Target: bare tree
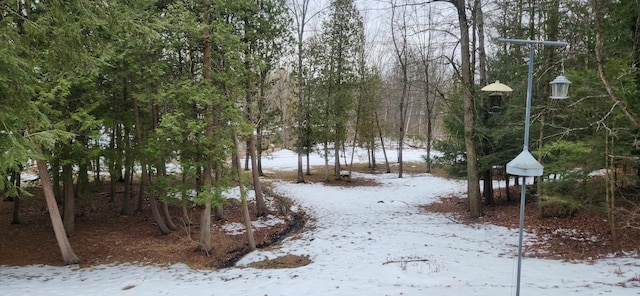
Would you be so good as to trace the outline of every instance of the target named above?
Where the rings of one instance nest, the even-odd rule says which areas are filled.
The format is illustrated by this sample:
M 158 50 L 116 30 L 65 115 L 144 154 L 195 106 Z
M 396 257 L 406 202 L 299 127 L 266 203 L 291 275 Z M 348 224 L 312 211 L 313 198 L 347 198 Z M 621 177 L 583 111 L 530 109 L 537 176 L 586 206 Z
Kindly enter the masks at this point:
M 297 150 L 298 163 L 297 176 L 297 183 L 304 183 L 303 167 L 302 154 L 303 156 L 304 124 L 304 92 L 305 78 L 303 72 L 303 60 L 304 54 L 303 50 L 305 29 L 310 20 L 319 13 L 319 11 L 310 16 L 309 15 L 309 6 L 312 0 L 290 0 L 289 6 L 294 18 L 297 41 L 297 83 L 298 87 L 297 94 Z
M 473 80 L 471 58 L 469 33 L 469 24 L 464 0 L 435 0 L 449 2 L 456 8 L 460 33 L 460 42 L 461 66 L 458 70 L 463 88 L 464 130 L 465 147 L 467 166 L 467 193 L 469 200 L 470 217 L 475 218 L 482 216 L 482 207 L 478 171 L 479 173 L 475 139 L 473 133 L 475 125 L 474 110 L 474 93 L 473 88 L 474 84 Z
M 406 132 L 405 127 L 407 112 L 407 106 L 409 87 L 408 64 L 409 49 L 408 46 L 408 24 L 407 20 L 409 7 L 406 5 L 401 5 L 395 0 L 391 1 L 391 28 L 392 40 L 401 77 L 401 87 L 402 89 L 398 105 L 399 111 L 398 156 L 399 170 L 398 177 L 403 178 L 403 160 L 402 156 L 403 150 L 404 140 Z

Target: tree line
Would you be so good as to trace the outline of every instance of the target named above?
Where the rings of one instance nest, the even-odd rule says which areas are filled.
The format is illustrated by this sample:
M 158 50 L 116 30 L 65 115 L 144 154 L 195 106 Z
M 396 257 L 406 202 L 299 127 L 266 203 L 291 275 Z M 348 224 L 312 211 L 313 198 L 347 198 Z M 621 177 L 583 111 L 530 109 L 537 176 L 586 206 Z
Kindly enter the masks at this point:
M 374 1 L 375 10 L 351 0 L 314 1 L 306 0 L 220 0 L 66 1 L 0 1 L 0 124 L 0 144 L 5 152 L 0 157 L 1 186 L 17 205 L 21 196 L 20 175 L 32 161 L 36 162 L 56 235 L 66 263 L 78 262 L 66 238 L 73 235 L 76 200 L 91 200 L 90 189 L 104 180 L 100 173 L 107 170 L 110 180 L 124 180 L 124 198 L 116 202 L 115 183 L 110 181 L 110 201 L 120 203 L 120 214 L 143 211 L 143 195 L 148 193 L 152 215 L 161 233 L 168 234 L 177 228 L 169 214 L 169 205 L 201 207 L 200 225 L 210 225 L 212 216 L 222 215 L 224 189 L 239 184 L 255 190 L 258 215 L 268 213 L 260 185 L 261 155 L 272 143 L 298 151 L 298 182 L 305 182 L 304 156 L 315 152 L 325 156 L 324 180 L 349 178 L 351 167 L 349 148 L 364 147 L 369 151 L 369 167 L 376 168 L 376 151 L 394 141 L 398 150 L 399 178 L 403 173 L 402 148 L 414 138 L 425 144 L 427 173 L 433 164 L 443 164 L 467 177 L 470 213 L 474 218 L 482 215 L 482 203 L 492 204 L 491 175 L 517 153 L 522 133 L 523 94 L 526 89 L 526 49 L 493 41 L 498 37 L 568 41 L 567 50 L 536 48 L 534 98 L 531 149 L 545 166 L 546 178 L 538 180 L 538 190 L 549 197 L 568 189 L 575 180 L 587 181 L 591 170 L 625 164 L 637 168 L 638 132 L 638 4 L 609 0 L 518 0 Z M 488 97 L 478 89 L 495 79 L 514 87 L 511 97 L 504 97 L 501 114 L 488 115 Z M 548 82 L 561 71 L 572 81 L 571 98 L 560 102 L 548 101 Z M 377 27 L 386 33 L 376 45 L 368 29 L 367 11 L 384 11 Z M 205 254 L 212 252 L 210 232 L 202 231 L 197 246 Z M 614 187 L 606 202 L 613 214 L 616 192 Z M 179 174 L 166 169 L 171 160 L 179 161 Z M 240 158 L 245 155 L 245 169 L 252 171 L 245 182 Z M 435 148 L 445 155 L 436 159 L 430 151 Z M 385 153 L 386 172 L 392 171 Z M 480 192 L 479 180 L 484 179 L 484 192 Z

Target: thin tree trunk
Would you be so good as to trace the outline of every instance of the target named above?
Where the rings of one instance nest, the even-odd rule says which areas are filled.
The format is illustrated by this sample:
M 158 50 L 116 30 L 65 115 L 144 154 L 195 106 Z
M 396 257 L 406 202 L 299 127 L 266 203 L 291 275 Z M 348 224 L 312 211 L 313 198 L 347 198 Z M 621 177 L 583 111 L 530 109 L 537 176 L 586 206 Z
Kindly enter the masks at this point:
M 307 14 L 310 0 L 302 0 L 301 6 L 297 6 L 295 2 L 292 6 L 294 13 L 296 25 L 297 35 L 297 93 L 297 148 L 296 146 L 298 160 L 297 175 L 297 183 L 304 183 L 303 168 L 303 162 L 302 158 L 303 152 L 303 144 L 305 141 L 303 118 L 304 114 L 304 81 L 305 77 L 303 75 L 303 41 L 305 29 L 307 22 Z M 309 175 L 310 171 L 308 163 L 308 151 L 307 153 L 307 175 Z
M 256 200 L 257 212 L 258 217 L 267 215 L 268 211 L 261 189 L 260 176 L 259 168 L 257 163 L 256 140 L 254 133 L 251 133 L 248 140 L 247 152 L 250 157 L 254 191 Z M 255 102 L 253 92 L 253 84 L 250 78 L 252 76 L 249 74 L 246 79 L 246 89 L 247 115 L 249 123 L 256 127 L 256 121 L 254 111 L 254 104 Z M 249 53 L 245 53 L 247 60 L 245 64 L 247 70 L 251 70 L 251 64 L 248 57 Z
M 306 154 L 306 175 L 311 175 L 310 168 L 310 157 L 308 151 Z
M 110 149 L 112 153 L 111 157 L 107 160 L 109 161 L 108 167 L 109 165 L 110 184 L 109 193 L 110 191 L 108 203 L 112 203 L 115 201 L 116 189 L 116 183 L 118 179 L 117 172 L 116 174 L 115 159 L 113 158 L 117 157 L 115 152 L 116 148 L 115 139 L 117 137 L 116 130 L 118 125 L 114 125 L 113 129 L 110 136 Z
M 42 183 L 43 190 L 55 236 L 59 246 L 65 265 L 77 264 L 81 261 L 74 252 L 70 244 L 65 231 L 55 198 L 51 181 L 47 168 L 46 162 L 43 160 L 36 160 L 37 164 L 39 176 Z
M 20 204 L 20 199 L 19 195 L 15 195 L 17 196 L 13 197 L 13 211 L 12 220 L 11 224 L 20 224 L 19 214 Z
M 609 136 L 608 132 L 605 136 L 606 148 L 605 152 L 607 172 L 606 177 L 607 185 L 605 199 L 606 208 L 609 226 L 614 246 L 615 249 L 620 250 L 620 243 L 617 235 L 617 231 L 615 211 L 615 181 L 612 175 L 612 172 L 615 172 L 615 166 L 613 157 L 609 155 L 609 151 L 614 151 L 614 137 L 611 137 L 611 143 L 609 143 L 610 134 Z
M 410 105 L 408 98 L 409 92 L 408 63 L 408 55 L 407 51 L 408 47 L 408 41 L 406 17 L 406 12 L 401 16 L 403 20 L 399 29 L 402 33 L 401 37 L 403 42 L 399 45 L 397 42 L 395 34 L 396 29 L 393 26 L 394 22 L 393 21 L 391 30 L 393 43 L 397 60 L 400 66 L 402 74 L 402 91 L 399 103 L 399 117 L 398 152 L 398 157 L 399 169 L 398 178 L 402 178 L 404 169 L 403 152 L 404 141 L 406 134 L 406 126 L 408 123 L 408 110 Z M 392 8 L 392 20 L 395 19 L 396 7 Z
M 203 8 L 203 21 L 204 25 L 203 32 L 203 78 L 205 85 L 209 85 L 211 78 L 211 64 L 212 60 L 211 55 L 211 41 L 209 31 L 210 20 L 209 7 L 209 1 L 204 1 Z M 209 256 L 213 250 L 211 239 L 211 199 L 205 200 L 205 209 L 201 212 L 200 223 L 200 235 L 197 249 Z M 206 150 L 205 157 L 205 162 L 203 170 L 203 190 L 212 191 L 212 170 L 213 156 L 210 148 Z M 213 131 L 214 119 L 213 102 L 209 102 L 206 106 L 205 115 L 206 124 L 205 131 L 205 136 L 209 141 L 213 141 Z
M 186 174 L 182 174 L 182 180 L 183 188 L 181 192 L 181 199 L 183 218 L 184 225 L 187 227 L 191 225 L 192 225 L 192 223 L 188 210 L 189 201 L 186 183 L 187 183 L 187 179 Z M 187 233 L 190 237 L 189 228 L 187 228 Z M 239 170 L 241 168 L 235 167 Z M 237 154 L 236 152 L 236 157 L 238 157 Z
M 375 116 L 376 124 L 378 131 L 379 137 L 381 142 L 381 146 L 383 153 L 385 161 L 386 171 L 386 173 L 391 173 L 390 163 L 389 163 L 387 155 L 385 146 L 382 131 L 379 122 L 378 113 L 376 112 L 374 112 Z
M 72 237 L 74 235 L 75 209 L 74 191 L 73 176 L 73 170 L 71 164 L 65 164 L 62 168 L 62 173 L 64 196 L 64 212 L 63 223 L 66 234 L 68 237 Z
M 120 211 L 120 215 L 128 215 L 129 211 L 129 200 L 131 196 L 131 192 L 132 164 L 129 163 L 131 158 L 130 154 L 129 145 L 126 144 L 125 160 L 124 187 L 123 197 L 122 202 L 122 206 Z
M 249 248 L 251 251 L 256 250 L 256 245 L 250 216 L 248 207 L 246 190 L 242 181 L 241 172 L 239 168 L 235 169 L 236 173 L 236 177 L 239 185 L 241 204 L 242 204 L 243 215 L 247 236 Z M 238 142 L 237 137 L 234 132 L 233 140 L 236 152 L 238 149 Z M 235 156 L 238 162 L 240 160 L 237 152 Z
M 61 182 L 60 169 L 60 165 L 59 160 L 55 159 L 50 162 L 51 168 L 51 172 L 53 183 L 53 190 L 56 200 L 57 204 L 62 204 L 63 200 L 63 193 L 60 186 Z
M 141 174 L 138 191 L 137 203 L 136 212 L 138 213 L 142 212 L 144 192 L 144 184 L 147 177 L 146 162 L 144 159 L 140 159 L 140 164 L 142 169 Z M 141 145 L 143 138 L 142 126 L 141 126 L 139 110 L 138 103 L 136 96 L 132 96 L 133 105 L 133 109 L 135 126 L 136 140 L 136 145 Z
M 170 213 L 168 208 L 168 204 L 164 202 L 161 202 L 163 216 L 166 224 L 169 229 L 173 231 L 177 230 L 178 229 L 174 222 L 172 221 Z
M 167 226 L 164 219 L 161 214 L 161 213 L 158 208 L 158 202 L 156 197 L 154 196 L 150 196 L 149 198 L 150 206 L 152 214 L 154 221 L 160 230 L 163 235 L 166 235 L 172 232 Z M 151 183 L 151 173 L 147 174 L 150 185 Z M 148 168 L 143 167 L 143 170 L 146 170 Z
M 21 177 L 19 172 L 12 172 L 11 176 L 11 180 L 12 184 L 16 187 L 16 194 L 13 198 L 13 207 L 12 224 L 20 224 L 19 214 L 20 204 L 21 181 Z
M 141 165 L 142 169 L 139 184 L 137 200 L 136 213 L 141 213 L 143 209 L 143 204 L 144 192 L 145 188 L 144 185 L 144 181 L 147 177 L 147 172 L 145 168 L 146 167 L 146 163 L 142 161 L 141 160 Z
M 257 216 L 266 216 L 268 213 L 267 207 L 263 195 L 261 188 L 260 176 L 257 164 L 257 158 L 255 146 L 255 136 L 251 135 L 249 140 L 250 144 L 250 150 L 252 169 L 253 185 L 255 193 L 256 202 L 257 210 Z
M 603 54 L 603 44 L 602 27 L 599 15 L 600 10 L 599 5 L 599 0 L 591 0 L 592 11 L 595 31 L 595 50 L 598 72 L 601 79 L 610 97 L 625 115 L 636 127 L 640 125 L 640 119 L 629 109 L 627 105 L 617 94 L 613 87 L 609 78 L 604 69 Z

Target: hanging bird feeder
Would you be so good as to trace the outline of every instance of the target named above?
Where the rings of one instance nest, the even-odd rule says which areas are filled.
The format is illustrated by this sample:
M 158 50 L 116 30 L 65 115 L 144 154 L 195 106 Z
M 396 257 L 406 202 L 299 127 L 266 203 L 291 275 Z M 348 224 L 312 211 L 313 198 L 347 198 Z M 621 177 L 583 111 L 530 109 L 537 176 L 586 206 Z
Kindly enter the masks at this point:
M 550 98 L 553 99 L 564 99 L 568 98 L 568 92 L 569 86 L 571 83 L 565 76 L 561 75 L 557 76 L 554 80 L 550 82 L 551 88 L 551 94 Z
M 493 115 L 501 113 L 501 102 L 503 98 L 503 93 L 509 93 L 513 91 L 510 87 L 497 81 L 482 88 L 481 91 L 492 92 L 489 96 L 490 100 L 490 104 L 488 113 Z

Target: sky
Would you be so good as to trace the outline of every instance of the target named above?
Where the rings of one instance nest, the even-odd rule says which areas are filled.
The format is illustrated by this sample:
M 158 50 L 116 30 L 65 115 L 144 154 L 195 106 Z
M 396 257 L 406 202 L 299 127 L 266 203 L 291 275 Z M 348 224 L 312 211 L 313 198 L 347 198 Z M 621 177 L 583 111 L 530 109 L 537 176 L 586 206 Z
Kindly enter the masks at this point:
M 518 230 L 486 224 L 462 224 L 448 215 L 424 212 L 418 206 L 438 201 L 438 197 L 453 194 L 464 195 L 465 181 L 445 179 L 427 174 L 409 175 L 399 179 L 396 174 L 355 174 L 359 178 L 370 178 L 380 182 L 379 186 L 350 188 L 324 185 L 320 183 L 300 184 L 277 181 L 273 184 L 277 191 L 296 201 L 295 209 L 303 209 L 311 218 L 303 231 L 282 241 L 279 245 L 250 253 L 239 261 L 235 267 L 219 270 L 193 270 L 183 264 L 159 265 L 128 263 L 81 268 L 77 266 L 60 267 L 39 265 L 20 267 L 0 266 L 0 295 L 110 295 L 306 295 L 437 295 L 515 295 L 517 240 Z M 613 295 L 617 296 L 640 295 L 640 260 L 636 254 L 625 257 L 575 263 L 525 257 L 522 262 L 521 295 Z M 312 262 L 308 265 L 296 268 L 263 270 L 246 267 L 249 263 L 286 254 L 309 256 Z M 282 150 L 266 156 L 263 161 L 264 170 L 295 170 L 298 160 L 292 151 Z M 424 152 L 419 150 L 404 150 L 403 159 L 419 161 Z M 315 154 L 310 163 L 322 164 L 323 160 Z M 532 234 L 525 234 L 525 244 L 536 237 Z M 367 159 L 361 155 L 354 160 L 363 162 Z M 395 151 L 391 149 L 389 159 L 395 159 Z M 243 229 L 228 227 L 235 233 Z

